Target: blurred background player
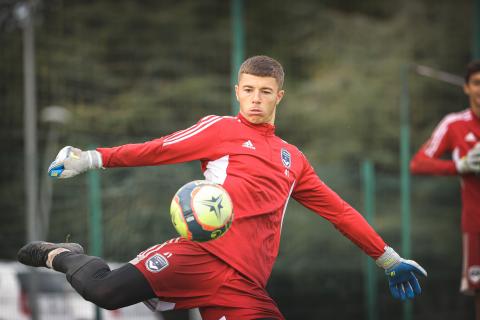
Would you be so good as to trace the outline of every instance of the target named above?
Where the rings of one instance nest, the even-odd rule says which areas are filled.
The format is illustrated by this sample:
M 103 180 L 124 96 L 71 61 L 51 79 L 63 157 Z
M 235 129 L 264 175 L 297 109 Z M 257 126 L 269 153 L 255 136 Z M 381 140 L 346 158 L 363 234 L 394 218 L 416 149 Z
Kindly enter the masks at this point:
M 464 92 L 468 96 L 470 107 L 463 111 L 446 115 L 436 128 L 430 138 L 415 155 L 411 162 L 411 170 L 412 174 L 433 175 L 459 175 L 461 179 L 462 211 L 463 263 L 460 291 L 466 294 L 475 295 L 476 319 L 480 320 L 480 61 L 474 61 L 468 65 L 465 77 Z M 451 155 L 451 160 L 440 158 L 447 153 Z
M 322 182 L 304 155 L 296 148 L 275 135 L 275 123 L 276 108 L 285 94 L 282 88 L 284 77 L 283 67 L 275 60 L 264 55 L 248 58 L 240 67 L 236 95 L 240 105 L 240 112 L 236 117 L 207 116 L 191 127 L 149 142 L 85 151 L 71 147 L 63 148 L 49 169 L 50 175 L 68 179 L 91 169 L 118 167 L 150 166 L 200 160 L 203 173 L 207 180 L 221 184 L 230 193 L 235 209 L 235 220 L 227 233 L 216 240 L 200 243 L 177 238 L 152 247 L 142 252 L 128 264 L 112 272 L 103 260 L 83 254 L 79 245 L 35 242 L 26 245 L 18 253 L 18 260 L 27 265 L 49 267 L 66 274 L 69 282 L 84 298 L 106 308 L 116 308 L 146 300 L 150 306 L 158 310 L 179 309 L 199 307 L 204 320 L 233 319 L 284 319 L 276 304 L 267 294 L 266 285 L 278 253 L 283 220 L 289 198 L 292 197 L 303 205 L 331 222 L 336 228 L 376 261 L 377 265 L 385 269 L 391 293 L 397 299 L 413 298 L 422 292 L 415 274 L 427 276 L 425 270 L 414 261 L 403 259 L 385 243 L 361 215 Z

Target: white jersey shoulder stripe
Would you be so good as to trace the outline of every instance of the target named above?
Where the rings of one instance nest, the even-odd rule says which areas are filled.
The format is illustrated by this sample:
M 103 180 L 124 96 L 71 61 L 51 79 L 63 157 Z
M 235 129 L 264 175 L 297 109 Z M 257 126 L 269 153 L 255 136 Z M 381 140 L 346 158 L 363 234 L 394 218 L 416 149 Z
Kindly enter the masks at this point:
M 164 141 L 167 142 L 174 141 L 172 140 L 178 139 L 195 131 L 201 129 L 205 126 L 214 121 L 220 118 L 221 117 L 216 116 L 208 117 L 208 119 L 205 119 L 205 118 L 201 120 L 196 124 L 186 129 L 177 132 L 165 137 Z
M 195 130 L 197 129 L 206 123 L 220 117 L 216 116 L 212 115 L 213 116 L 207 116 L 203 118 L 197 123 L 194 125 L 190 126 L 190 127 L 171 134 L 165 137 L 165 139 L 166 141 L 177 138 L 178 137 L 182 135 L 187 134 L 193 130 Z
M 163 145 L 165 146 L 180 142 L 200 133 L 209 127 L 223 119 L 223 117 L 218 117 L 210 120 L 197 126 L 194 127 L 196 128 L 187 129 L 187 131 L 182 134 L 172 138 L 165 139 Z
M 435 129 L 431 137 L 425 150 L 425 154 L 430 157 L 433 157 L 434 153 L 438 150 L 439 145 L 447 131 L 450 124 L 459 121 L 466 121 L 471 120 L 471 114 L 468 108 L 467 110 L 460 112 L 447 115 L 439 124 Z
M 165 137 L 165 141 L 171 140 L 179 137 L 199 128 L 204 125 L 215 119 L 222 118 L 226 118 L 224 119 L 231 118 L 235 118 L 231 116 L 221 116 L 211 115 L 203 118 L 196 124 L 188 128 L 171 134 Z

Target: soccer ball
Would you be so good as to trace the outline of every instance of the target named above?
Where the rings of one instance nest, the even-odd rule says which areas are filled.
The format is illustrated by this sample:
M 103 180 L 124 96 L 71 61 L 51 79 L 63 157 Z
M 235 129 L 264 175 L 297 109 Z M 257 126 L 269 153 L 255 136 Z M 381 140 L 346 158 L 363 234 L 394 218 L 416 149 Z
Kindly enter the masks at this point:
M 181 187 L 175 195 L 171 203 L 170 212 L 173 225 L 180 236 L 187 239 L 202 242 L 218 238 L 224 234 L 229 228 L 233 219 L 233 206 L 230 197 L 225 189 L 219 185 L 205 180 L 197 180 L 188 183 Z

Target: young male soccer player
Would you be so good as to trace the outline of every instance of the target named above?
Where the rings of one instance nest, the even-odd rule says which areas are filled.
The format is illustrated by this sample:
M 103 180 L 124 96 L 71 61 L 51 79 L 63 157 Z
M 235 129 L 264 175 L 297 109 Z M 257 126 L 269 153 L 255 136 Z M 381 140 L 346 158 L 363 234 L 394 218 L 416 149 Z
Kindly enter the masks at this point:
M 414 174 L 437 175 L 457 175 L 461 176 L 462 208 L 463 258 L 463 267 L 460 291 L 466 294 L 475 295 L 476 319 L 480 320 L 480 61 L 475 61 L 468 65 L 465 78 L 464 91 L 469 98 L 470 107 L 464 111 L 448 114 L 438 125 L 430 138 L 415 155 L 411 162 L 411 170 Z M 452 160 L 440 159 L 446 153 L 452 154 Z
M 426 271 L 414 261 L 403 259 L 381 239 L 362 216 L 323 183 L 316 174 L 304 155 L 294 146 L 276 137 L 274 124 L 277 106 L 284 95 L 282 88 L 284 77 L 283 68 L 277 61 L 266 56 L 254 56 L 244 62 L 239 71 L 238 84 L 235 88 L 241 111 L 237 116 L 207 116 L 191 127 L 149 142 L 85 151 L 69 147 L 62 149 L 50 168 L 51 174 L 65 179 L 91 169 L 99 168 L 148 166 L 200 160 L 205 179 L 222 185 L 229 192 L 235 207 L 235 219 L 229 231 L 220 238 L 207 242 L 199 243 L 177 238 L 147 249 L 123 267 L 112 271 L 100 258 L 85 255 L 78 244 L 56 244 L 37 242 L 28 244 L 18 252 L 19 262 L 33 266 L 46 266 L 66 274 L 69 282 L 84 298 L 108 309 L 115 308 L 147 300 L 150 305 L 158 310 L 177 309 L 199 307 L 203 319 L 284 319 L 277 306 L 267 293 L 265 288 L 278 252 L 283 219 L 290 196 L 326 219 L 370 256 L 386 271 L 392 295 L 400 299 L 412 298 L 420 293 L 420 286 L 414 273 L 426 275 Z

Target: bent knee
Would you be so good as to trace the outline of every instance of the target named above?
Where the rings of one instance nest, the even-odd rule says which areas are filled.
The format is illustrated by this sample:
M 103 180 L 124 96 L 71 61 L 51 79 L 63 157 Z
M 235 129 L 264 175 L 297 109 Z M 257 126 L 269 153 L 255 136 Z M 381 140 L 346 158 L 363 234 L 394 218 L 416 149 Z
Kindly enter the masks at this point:
M 118 292 L 112 288 L 107 287 L 100 285 L 91 285 L 84 293 L 83 297 L 87 300 L 91 302 L 104 309 L 111 310 L 118 309 L 125 306 L 121 304 L 118 298 L 119 297 Z

